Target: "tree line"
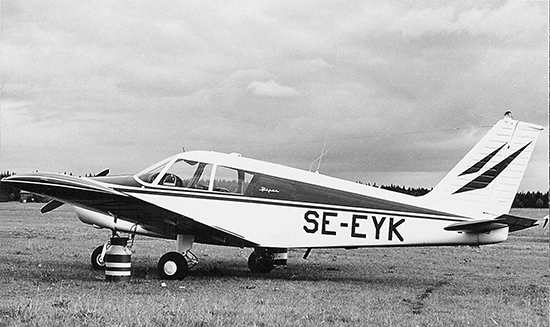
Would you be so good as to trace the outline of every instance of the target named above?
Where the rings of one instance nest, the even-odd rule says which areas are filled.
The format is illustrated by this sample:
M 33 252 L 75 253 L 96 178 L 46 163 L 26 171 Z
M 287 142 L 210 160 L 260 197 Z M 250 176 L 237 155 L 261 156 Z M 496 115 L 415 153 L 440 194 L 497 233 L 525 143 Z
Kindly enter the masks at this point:
M 15 201 L 15 200 L 19 201 L 20 197 L 20 190 L 17 189 L 6 185 L 0 182 L 0 202 Z M 1 172 L 0 175 L 0 179 L 14 175 L 16 174 L 9 171 L 5 171 L 7 172 Z
M 543 192 L 538 191 L 534 192 L 530 191 L 525 192 L 521 191 L 516 194 L 516 196 L 512 205 L 513 208 L 549 208 L 549 191 Z M 426 194 L 430 192 L 433 188 L 418 188 L 395 185 L 394 184 L 388 185 L 380 185 L 367 183 L 366 185 L 401 193 L 416 196 L 421 196 Z M 360 180 L 358 183 L 363 184 Z
M 522 191 L 517 193 L 512 206 L 514 208 L 549 208 L 549 192 L 539 192 L 541 191 L 533 192 L 529 191 L 525 192 Z M 418 188 L 395 185 L 394 184 L 388 185 L 380 185 L 367 183 L 367 185 L 410 195 L 415 196 L 421 196 L 430 192 L 432 188 Z M 21 201 L 21 195 L 20 190 L 1 183 L 0 181 L 0 202 L 13 201 Z M 15 175 L 15 173 L 8 171 L 0 172 L 0 179 L 9 176 Z M 41 202 L 46 200 L 45 198 L 37 196 L 31 196 L 30 200 L 36 202 Z M 86 174 L 85 177 L 93 177 L 93 174 Z M 363 184 L 361 181 L 357 183 Z

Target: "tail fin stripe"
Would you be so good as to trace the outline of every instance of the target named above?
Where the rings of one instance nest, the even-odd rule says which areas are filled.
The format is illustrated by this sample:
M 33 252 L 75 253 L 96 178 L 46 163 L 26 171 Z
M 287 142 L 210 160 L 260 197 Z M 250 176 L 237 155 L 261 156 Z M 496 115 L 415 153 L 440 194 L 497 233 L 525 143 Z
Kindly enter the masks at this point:
M 474 173 L 480 171 L 497 153 L 508 143 L 504 143 L 503 145 L 491 153 L 463 172 L 458 176 L 461 176 Z
M 532 141 L 527 144 L 518 150 L 496 165 L 461 188 L 453 193 L 454 194 L 480 189 L 487 187 L 497 176 L 501 174 L 512 161 L 532 143 Z

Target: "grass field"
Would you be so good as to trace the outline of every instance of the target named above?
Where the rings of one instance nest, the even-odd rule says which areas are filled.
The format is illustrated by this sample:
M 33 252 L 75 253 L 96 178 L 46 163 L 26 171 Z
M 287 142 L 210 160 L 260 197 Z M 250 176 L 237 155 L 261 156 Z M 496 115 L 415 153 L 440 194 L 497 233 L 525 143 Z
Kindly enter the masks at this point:
M 89 261 L 92 250 L 107 240 L 111 232 L 92 228 L 79 222 L 67 205 L 42 217 L 39 212 L 40 204 L 0 203 L 0 326 L 304 326 L 548 326 L 550 272 L 549 229 L 535 228 L 512 234 L 506 243 L 482 247 L 480 252 L 468 247 L 410 248 L 342 250 L 313 250 L 308 261 L 302 259 L 303 251 L 289 251 L 289 267 L 276 269 L 268 275 L 256 275 L 248 272 L 246 260 L 251 250 L 195 245 L 194 252 L 202 262 L 182 281 L 166 281 L 164 288 L 156 274 L 156 264 L 162 254 L 173 249 L 173 242 L 137 236 L 132 257 L 132 281 L 128 283 L 106 283 L 102 272 L 92 271 Z M 515 214 L 542 218 L 549 210 L 515 210 Z

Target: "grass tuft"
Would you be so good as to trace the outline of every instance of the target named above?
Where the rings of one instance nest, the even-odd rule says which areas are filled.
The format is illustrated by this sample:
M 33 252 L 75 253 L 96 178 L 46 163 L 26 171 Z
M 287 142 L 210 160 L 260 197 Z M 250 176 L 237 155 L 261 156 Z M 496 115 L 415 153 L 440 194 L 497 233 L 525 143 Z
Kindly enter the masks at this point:
M 246 259 L 251 250 L 197 245 L 192 249 L 202 262 L 182 281 L 162 281 L 157 278 L 156 263 L 162 254 L 173 249 L 175 245 L 170 241 L 138 237 L 132 255 L 132 281 L 125 283 L 105 283 L 103 273 L 92 270 L 89 263 L 92 250 L 111 236 L 108 231 L 96 230 L 80 223 L 66 206 L 44 216 L 38 213 L 40 205 L 10 203 L 0 206 L 0 326 L 314 326 L 548 326 L 550 273 L 548 269 L 549 257 L 548 229 L 535 228 L 512 234 L 508 242 L 484 247 L 478 252 L 466 247 L 372 249 L 344 250 L 314 250 L 307 261 L 301 259 L 303 251 L 295 250 L 289 251 L 289 266 L 276 269 L 268 275 L 252 274 L 247 269 Z M 546 213 L 541 211 L 512 213 L 542 218 Z

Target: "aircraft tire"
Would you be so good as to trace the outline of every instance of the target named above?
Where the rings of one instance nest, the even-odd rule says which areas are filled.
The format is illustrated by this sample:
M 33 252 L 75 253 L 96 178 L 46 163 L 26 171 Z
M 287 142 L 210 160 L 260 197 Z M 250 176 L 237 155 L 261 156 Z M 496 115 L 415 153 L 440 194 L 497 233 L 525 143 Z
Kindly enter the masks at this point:
M 254 250 L 250 255 L 248 259 L 248 267 L 252 273 L 260 273 L 265 274 L 271 272 L 274 266 L 273 261 L 273 257 L 267 251 L 263 251 L 259 257 Z
M 188 270 L 188 264 L 183 254 L 176 252 L 166 252 L 160 259 L 158 263 L 157 268 L 158 274 L 160 279 L 167 280 L 183 280 L 187 276 Z
M 94 270 L 105 270 L 105 263 L 104 261 L 100 259 L 101 254 L 103 250 L 103 245 L 99 245 L 101 246 L 96 247 L 91 256 L 91 264 Z

